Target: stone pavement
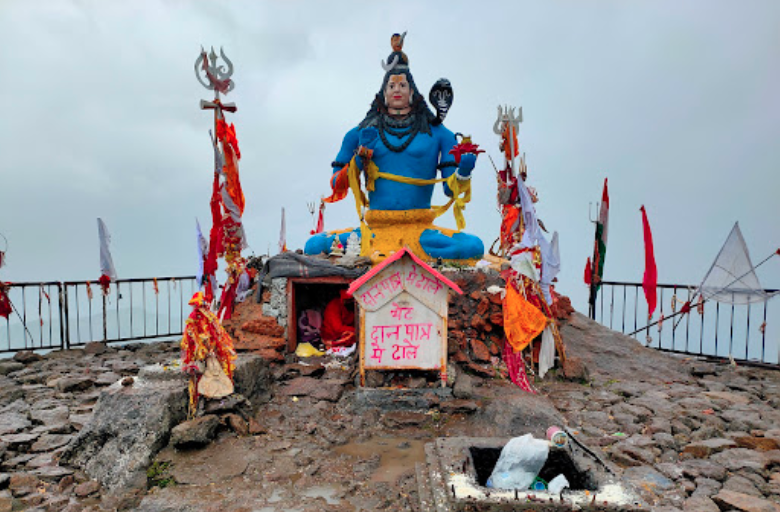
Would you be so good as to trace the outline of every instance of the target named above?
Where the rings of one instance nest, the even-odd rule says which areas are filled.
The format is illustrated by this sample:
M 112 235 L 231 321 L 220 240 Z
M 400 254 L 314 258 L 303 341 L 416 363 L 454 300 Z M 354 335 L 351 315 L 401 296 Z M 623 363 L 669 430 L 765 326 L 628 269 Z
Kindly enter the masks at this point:
M 583 359 L 590 370 L 591 381 L 587 385 L 550 380 L 541 387 L 565 416 L 570 430 L 589 446 L 600 448 L 602 457 L 624 468 L 624 476 L 636 483 L 648 501 L 656 504 L 655 510 L 719 511 L 723 510 L 780 511 L 780 371 L 719 364 L 663 354 L 626 342 L 626 337 L 602 327 L 576 313 L 562 331 L 569 353 Z
M 293 362 L 275 367 L 274 398 L 255 412 L 256 429 L 238 433 L 230 423 L 217 425 L 216 439 L 203 449 L 178 451 L 168 447 L 159 454 L 151 489 L 114 497 L 78 469 L 57 464 L 66 446 L 88 421 L 102 389 L 152 363 L 169 363 L 179 355 L 177 342 L 105 347 L 98 345 L 40 356 L 24 352 L 0 364 L 0 510 L 63 510 L 72 511 L 133 510 L 295 511 L 420 510 L 413 465 L 424 457 L 423 445 L 436 437 L 461 436 L 496 437 L 521 434 L 534 426 L 562 423 L 610 466 L 619 468 L 656 510 L 729 511 L 780 511 L 780 372 L 719 364 L 666 355 L 641 347 L 637 342 L 575 314 L 562 328 L 569 356 L 581 360 L 590 373 L 587 380 L 567 381 L 555 372 L 537 384 L 542 396 L 526 395 L 504 380 L 466 375 L 467 365 L 458 367 L 451 399 L 430 393 L 429 411 L 384 411 L 358 408 L 350 365 L 303 365 Z

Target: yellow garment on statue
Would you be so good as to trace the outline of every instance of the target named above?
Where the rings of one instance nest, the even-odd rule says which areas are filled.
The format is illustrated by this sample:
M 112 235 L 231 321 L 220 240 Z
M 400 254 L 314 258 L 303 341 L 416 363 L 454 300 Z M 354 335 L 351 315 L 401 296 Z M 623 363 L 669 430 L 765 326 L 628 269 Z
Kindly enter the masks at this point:
M 522 350 L 537 336 L 542 332 L 547 324 L 547 319 L 542 312 L 526 300 L 512 285 L 508 284 L 506 288 L 506 294 L 503 307 L 504 315 L 504 329 L 509 343 L 516 353 Z
M 459 180 L 455 171 L 449 178 L 429 179 L 424 179 L 402 176 L 381 172 L 373 161 L 369 161 L 365 167 L 366 179 L 366 190 L 370 192 L 375 190 L 375 181 L 380 178 L 405 184 L 420 186 L 426 186 L 445 182 L 452 193 L 450 200 L 445 205 L 431 207 L 435 218 L 444 214 L 450 207 L 454 205 L 453 211 L 458 231 L 465 229 L 465 219 L 463 212 L 467 204 L 471 199 L 471 180 Z M 357 212 L 361 222 L 361 228 L 364 234 L 371 234 L 366 232 L 366 225 L 362 222 L 364 209 L 369 207 L 369 202 L 360 185 L 360 171 L 356 163 L 357 156 L 351 160 L 349 170 L 349 184 L 355 198 Z M 367 249 L 363 244 L 363 250 Z
M 363 255 L 372 257 L 373 263 L 377 263 L 395 252 L 407 247 L 415 254 L 424 260 L 432 259 L 424 250 L 419 242 L 422 232 L 428 229 L 439 229 L 445 234 L 451 236 L 454 231 L 436 227 L 432 224 L 437 214 L 431 209 L 415 209 L 413 210 L 367 210 L 365 217 L 365 222 L 370 233 L 365 242 L 365 251 Z

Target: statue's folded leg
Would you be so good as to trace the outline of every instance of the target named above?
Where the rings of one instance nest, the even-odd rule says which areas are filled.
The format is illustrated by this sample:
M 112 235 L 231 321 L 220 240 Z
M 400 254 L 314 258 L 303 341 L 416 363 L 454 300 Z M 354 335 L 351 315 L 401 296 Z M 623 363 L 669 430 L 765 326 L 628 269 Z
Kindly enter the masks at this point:
M 338 236 L 339 240 L 343 247 L 346 247 L 348 237 L 353 232 L 360 234 L 359 228 L 347 228 L 347 229 L 335 231 L 319 233 L 312 236 L 306 243 L 304 249 L 304 253 L 308 255 L 329 254 L 335 237 Z
M 455 260 L 464 260 L 481 258 L 484 254 L 484 244 L 477 236 L 442 228 L 435 228 L 433 229 L 427 229 L 420 235 L 420 243 L 425 252 L 432 257 Z

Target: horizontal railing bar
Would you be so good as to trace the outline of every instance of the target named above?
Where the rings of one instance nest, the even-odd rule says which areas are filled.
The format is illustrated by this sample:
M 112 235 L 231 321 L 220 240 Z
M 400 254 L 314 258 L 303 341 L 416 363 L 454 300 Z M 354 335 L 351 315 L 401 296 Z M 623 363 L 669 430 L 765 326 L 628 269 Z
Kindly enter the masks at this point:
M 8 283 L 10 287 L 20 287 L 41 286 L 57 286 L 63 283 L 59 281 L 48 281 L 46 282 L 10 282 Z
M 164 281 L 173 279 L 178 280 L 193 280 L 197 277 L 193 275 L 191 276 L 173 276 L 169 277 L 147 278 L 141 278 L 119 279 L 111 283 L 124 283 L 147 282 L 152 282 L 156 279 L 158 281 Z M 66 281 L 62 283 L 65 285 L 74 285 L 85 284 L 88 282 L 85 280 L 81 281 Z M 91 281 L 90 280 L 90 284 L 99 284 L 97 280 Z
M 694 358 L 700 358 L 725 363 L 730 363 L 729 359 L 722 356 L 695 353 L 672 349 L 653 347 L 652 348 L 658 351 L 692 356 Z M 758 360 L 742 359 L 734 358 L 734 361 L 739 365 L 755 367 L 774 370 L 780 370 L 780 364 L 769 363 Z
M 171 333 L 163 333 L 156 335 L 137 336 L 118 338 L 110 338 L 105 342 L 110 343 L 123 342 L 139 340 L 160 338 L 173 337 L 179 337 L 183 335 L 183 332 L 176 333 L 175 331 Z M 75 343 L 71 341 L 71 346 L 80 346 L 85 345 L 91 341 L 80 341 Z M 94 340 L 99 342 L 103 342 L 102 338 L 101 340 Z
M 644 285 L 642 283 L 632 282 L 610 281 L 601 281 L 600 283 L 601 285 L 624 286 L 628 286 L 641 287 Z M 699 285 L 671 284 L 657 284 L 657 288 L 662 288 L 667 289 L 674 288 L 685 289 L 690 288 L 697 289 Z M 763 292 L 768 293 L 773 293 L 780 292 L 780 289 L 762 289 Z

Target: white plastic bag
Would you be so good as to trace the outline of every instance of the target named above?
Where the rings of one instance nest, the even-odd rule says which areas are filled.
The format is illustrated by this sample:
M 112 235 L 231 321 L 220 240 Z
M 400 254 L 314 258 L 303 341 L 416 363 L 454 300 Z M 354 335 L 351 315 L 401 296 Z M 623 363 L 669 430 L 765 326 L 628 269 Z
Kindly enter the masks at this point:
M 486 483 L 488 487 L 504 489 L 515 489 L 524 490 L 528 489 L 546 462 L 549 451 L 549 443 L 544 440 L 534 439 L 531 433 L 512 439 L 505 445 L 491 476 Z
M 560 474 L 552 479 L 548 484 L 548 492 L 555 494 L 559 494 L 566 488 L 571 487 L 568 481 L 564 475 Z

